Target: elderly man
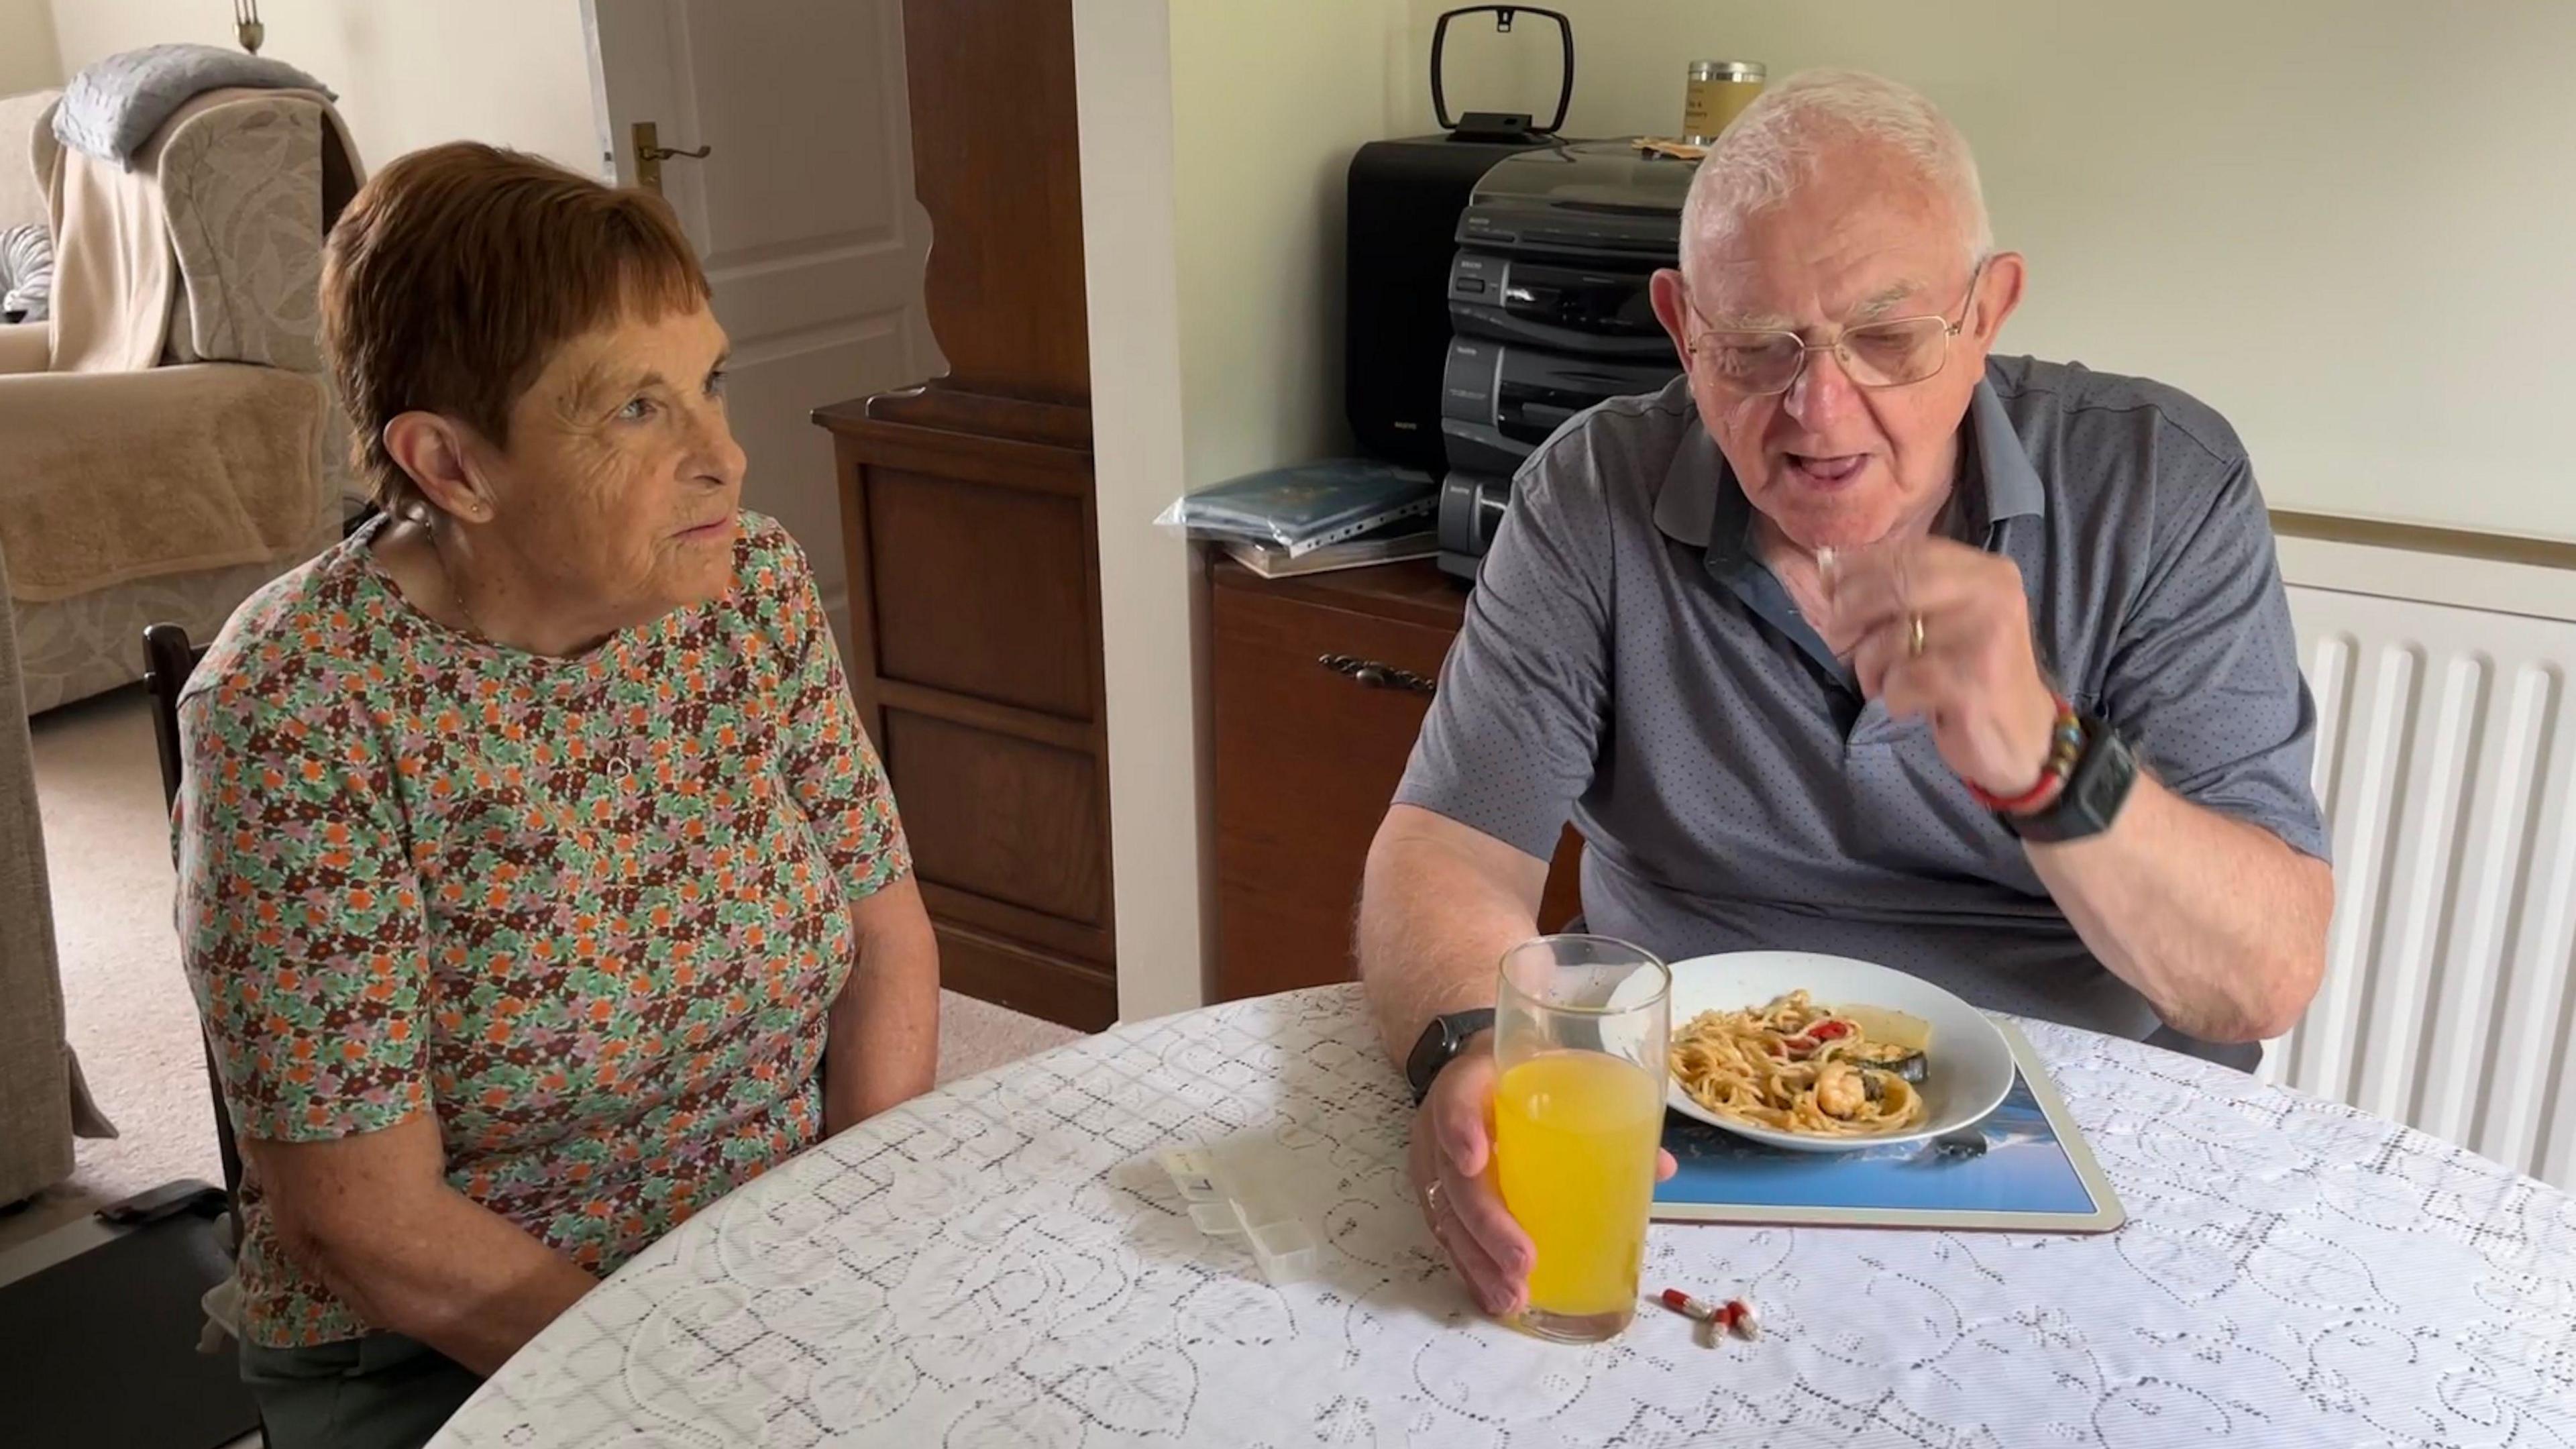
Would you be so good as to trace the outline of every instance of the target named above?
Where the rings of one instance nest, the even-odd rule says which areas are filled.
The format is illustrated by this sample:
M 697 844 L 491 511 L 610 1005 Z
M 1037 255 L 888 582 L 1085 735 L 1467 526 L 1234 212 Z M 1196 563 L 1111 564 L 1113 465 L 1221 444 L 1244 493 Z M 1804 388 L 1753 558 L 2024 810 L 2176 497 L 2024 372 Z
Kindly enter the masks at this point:
M 2203 1050 L 2278 1034 L 2297 1020 L 2320 980 L 2332 890 L 2320 813 L 2307 783 L 2313 726 L 2264 509 L 2242 445 L 2219 415 L 2168 386 L 1989 353 L 2025 287 L 2025 259 L 1993 248 L 1973 162 L 1959 133 L 1912 90 L 1865 74 L 1814 72 L 1790 78 L 1745 112 L 1700 167 L 1683 217 L 1681 270 L 1653 278 L 1654 308 L 1686 359 L 1686 375 L 1659 394 L 1611 401 L 1570 422 L 1525 465 L 1413 759 L 1369 857 L 1359 931 L 1361 969 L 1385 1040 L 1422 1096 L 1411 1163 L 1434 1232 L 1487 1311 L 1521 1303 L 1532 1249 L 1490 1186 L 1491 1018 L 1498 956 L 1532 931 L 1548 856 L 1569 812 L 1587 840 L 1581 893 L 1590 928 L 1674 957 L 1741 948 L 1804 948 L 1871 959 L 1927 977 L 1983 1005 Z

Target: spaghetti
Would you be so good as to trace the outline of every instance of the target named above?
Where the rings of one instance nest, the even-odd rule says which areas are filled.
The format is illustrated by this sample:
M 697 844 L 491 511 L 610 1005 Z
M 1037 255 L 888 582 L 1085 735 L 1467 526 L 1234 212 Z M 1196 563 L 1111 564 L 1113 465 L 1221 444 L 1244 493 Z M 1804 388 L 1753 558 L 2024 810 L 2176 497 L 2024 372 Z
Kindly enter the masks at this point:
M 1803 989 L 1776 998 L 1760 1008 L 1701 1013 L 1675 1033 L 1670 1050 L 1671 1070 L 1686 1092 L 1709 1111 L 1786 1132 L 1833 1137 L 1884 1135 L 1919 1125 L 1928 1111 L 1915 1085 L 1924 1075 L 1923 1043 L 1891 1040 L 1885 1027 L 1874 1037 L 1856 1010 L 1847 1013 L 1816 1006 Z

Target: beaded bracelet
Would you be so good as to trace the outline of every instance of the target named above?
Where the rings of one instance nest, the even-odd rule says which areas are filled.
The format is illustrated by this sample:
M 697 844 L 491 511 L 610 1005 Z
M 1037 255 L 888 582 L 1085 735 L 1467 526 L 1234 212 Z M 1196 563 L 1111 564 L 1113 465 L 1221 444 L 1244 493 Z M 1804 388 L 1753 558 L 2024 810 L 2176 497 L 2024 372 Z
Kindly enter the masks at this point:
M 2026 791 L 2010 797 L 1998 797 L 1972 782 L 1964 782 L 1971 795 L 1984 808 L 2002 815 L 2018 815 L 2040 806 L 2070 776 L 2085 746 L 2085 728 L 2071 701 L 2059 694 L 2055 699 L 2057 713 L 2052 732 L 2050 752 L 2038 781 Z

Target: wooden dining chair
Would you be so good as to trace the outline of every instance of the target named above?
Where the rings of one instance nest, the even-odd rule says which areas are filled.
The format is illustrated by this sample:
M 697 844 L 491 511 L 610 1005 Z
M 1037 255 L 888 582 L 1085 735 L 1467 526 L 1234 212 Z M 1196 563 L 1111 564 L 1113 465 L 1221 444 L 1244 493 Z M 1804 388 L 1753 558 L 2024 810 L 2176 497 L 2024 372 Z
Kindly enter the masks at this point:
M 166 810 L 174 808 L 183 782 L 184 765 L 178 719 L 179 702 L 187 681 L 205 651 L 193 648 L 187 632 L 176 624 L 158 623 L 146 627 L 143 637 L 146 671 L 143 679 L 153 702 L 153 722 Z M 241 1160 L 210 1037 L 206 1036 L 200 1023 L 227 1201 L 237 1200 L 242 1174 Z

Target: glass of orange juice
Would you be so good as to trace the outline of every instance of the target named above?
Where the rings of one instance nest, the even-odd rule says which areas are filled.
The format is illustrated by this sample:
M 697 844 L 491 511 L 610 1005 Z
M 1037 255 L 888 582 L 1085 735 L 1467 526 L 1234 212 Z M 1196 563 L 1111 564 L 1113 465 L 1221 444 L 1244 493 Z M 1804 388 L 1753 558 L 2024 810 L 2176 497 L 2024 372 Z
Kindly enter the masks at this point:
M 1586 1343 L 1611 1338 L 1627 1327 L 1635 1312 L 1665 1099 L 1670 972 L 1652 953 L 1625 942 L 1597 935 L 1558 935 L 1530 940 L 1506 953 L 1501 963 L 1495 1046 L 1499 1076 L 1495 1105 L 1497 1174 L 1504 1203 L 1536 1245 L 1527 1305 L 1516 1326 L 1543 1338 Z

